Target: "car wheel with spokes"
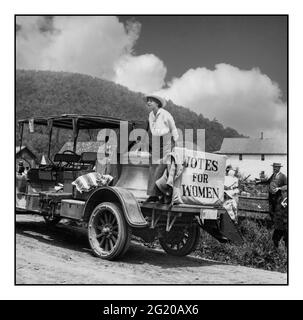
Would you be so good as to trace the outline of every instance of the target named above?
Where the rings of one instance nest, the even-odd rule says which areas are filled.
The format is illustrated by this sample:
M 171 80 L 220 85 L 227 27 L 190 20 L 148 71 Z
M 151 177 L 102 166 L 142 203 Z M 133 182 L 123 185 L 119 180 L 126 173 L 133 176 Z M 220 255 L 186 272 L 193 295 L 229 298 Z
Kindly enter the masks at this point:
M 165 232 L 159 240 L 161 246 L 165 252 L 171 255 L 178 256 L 185 256 L 195 250 L 198 244 L 200 237 L 200 228 L 197 224 L 193 224 L 185 227 L 174 227 L 170 232 Z
M 90 217 L 88 225 L 88 236 L 90 245 L 95 255 L 103 259 L 112 260 L 119 258 L 126 252 L 129 245 L 131 235 L 130 233 L 130 229 L 124 217 L 122 209 L 116 204 L 108 202 L 104 202 L 95 207 Z

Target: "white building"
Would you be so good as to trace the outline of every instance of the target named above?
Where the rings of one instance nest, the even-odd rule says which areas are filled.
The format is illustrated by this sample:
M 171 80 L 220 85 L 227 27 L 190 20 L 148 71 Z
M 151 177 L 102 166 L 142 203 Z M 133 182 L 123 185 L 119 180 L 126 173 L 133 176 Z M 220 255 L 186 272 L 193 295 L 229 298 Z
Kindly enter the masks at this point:
M 215 153 L 226 155 L 228 158 L 226 164 L 230 164 L 233 168 L 237 168 L 242 176 L 246 177 L 250 175 L 249 179 L 259 178 L 262 170 L 268 178 L 273 173 L 272 164 L 273 162 L 277 162 L 283 165 L 281 171 L 287 174 L 287 145 L 285 141 L 269 138 L 263 138 L 263 133 L 260 138 L 224 138 L 222 145 L 220 150 Z

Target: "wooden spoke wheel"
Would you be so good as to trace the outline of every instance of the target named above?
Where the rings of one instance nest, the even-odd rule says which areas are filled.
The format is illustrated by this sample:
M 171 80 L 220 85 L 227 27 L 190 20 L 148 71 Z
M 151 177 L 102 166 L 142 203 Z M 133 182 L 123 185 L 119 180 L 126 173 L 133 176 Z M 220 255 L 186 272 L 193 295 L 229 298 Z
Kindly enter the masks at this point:
M 131 236 L 129 227 L 125 219 L 121 208 L 116 204 L 108 202 L 104 202 L 95 207 L 90 217 L 88 227 L 89 243 L 95 255 L 103 259 L 112 260 L 122 257 L 127 250 L 129 245 Z
M 185 256 L 195 250 L 198 244 L 200 237 L 200 227 L 196 224 L 192 224 L 191 226 L 181 227 L 175 227 L 170 231 L 164 233 L 163 237 L 159 238 L 160 245 L 164 250 L 168 254 L 176 256 Z

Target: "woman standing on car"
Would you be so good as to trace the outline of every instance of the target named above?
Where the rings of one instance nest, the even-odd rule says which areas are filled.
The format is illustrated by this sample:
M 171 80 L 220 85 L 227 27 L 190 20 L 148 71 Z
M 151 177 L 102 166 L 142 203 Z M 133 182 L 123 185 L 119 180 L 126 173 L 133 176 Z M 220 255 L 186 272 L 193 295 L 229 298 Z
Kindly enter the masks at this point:
M 148 122 L 148 128 L 149 136 L 151 137 L 149 146 L 152 147 L 152 157 L 149 171 L 149 175 L 147 195 L 149 195 L 148 201 L 158 201 L 162 193 L 157 187 L 155 182 L 162 176 L 166 166 L 163 160 L 171 151 L 179 137 L 175 123 L 175 122 L 172 116 L 167 110 L 163 109 L 166 105 L 166 100 L 161 97 L 154 95 L 147 95 L 146 100 L 147 106 L 150 111 Z

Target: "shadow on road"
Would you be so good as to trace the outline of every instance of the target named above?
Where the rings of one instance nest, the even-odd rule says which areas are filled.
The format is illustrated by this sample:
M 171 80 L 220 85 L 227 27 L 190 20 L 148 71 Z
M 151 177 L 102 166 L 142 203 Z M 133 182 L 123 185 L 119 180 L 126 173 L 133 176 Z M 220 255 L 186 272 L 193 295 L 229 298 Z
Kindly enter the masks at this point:
M 15 225 L 16 234 L 18 234 L 35 239 L 48 244 L 64 248 L 69 249 L 75 250 L 79 252 L 85 252 L 90 251 L 89 243 L 87 237 L 85 233 L 64 225 L 60 223 L 56 226 L 52 226 L 46 225 L 45 221 L 25 221 L 19 222 L 17 221 Z
M 16 235 L 22 235 L 42 242 L 53 246 L 73 250 L 79 253 L 84 253 L 88 255 L 93 256 L 87 237 L 87 233 L 85 229 L 76 228 L 72 226 L 60 223 L 55 226 L 48 226 L 45 222 L 40 220 L 32 221 L 28 219 L 24 221 L 16 221 L 15 227 Z M 181 267 L 199 267 L 224 264 L 190 256 L 182 257 L 171 256 L 159 249 L 152 249 L 136 242 L 132 242 L 130 247 L 124 257 L 119 260 L 119 262 L 131 265 L 145 265 L 143 264 L 153 265 L 165 269 Z M 107 261 L 107 263 L 116 263 L 113 261 L 111 262 Z M 95 262 L 101 263 L 100 259 Z
M 205 266 L 220 265 L 224 263 L 212 261 L 207 260 L 197 257 L 192 256 L 178 257 L 166 254 L 165 252 L 160 249 L 152 249 L 145 247 L 141 244 L 133 243 L 128 252 L 121 261 L 123 261 L 129 264 L 138 264 L 145 265 L 143 264 L 153 265 L 165 269 L 183 267 L 201 267 Z

